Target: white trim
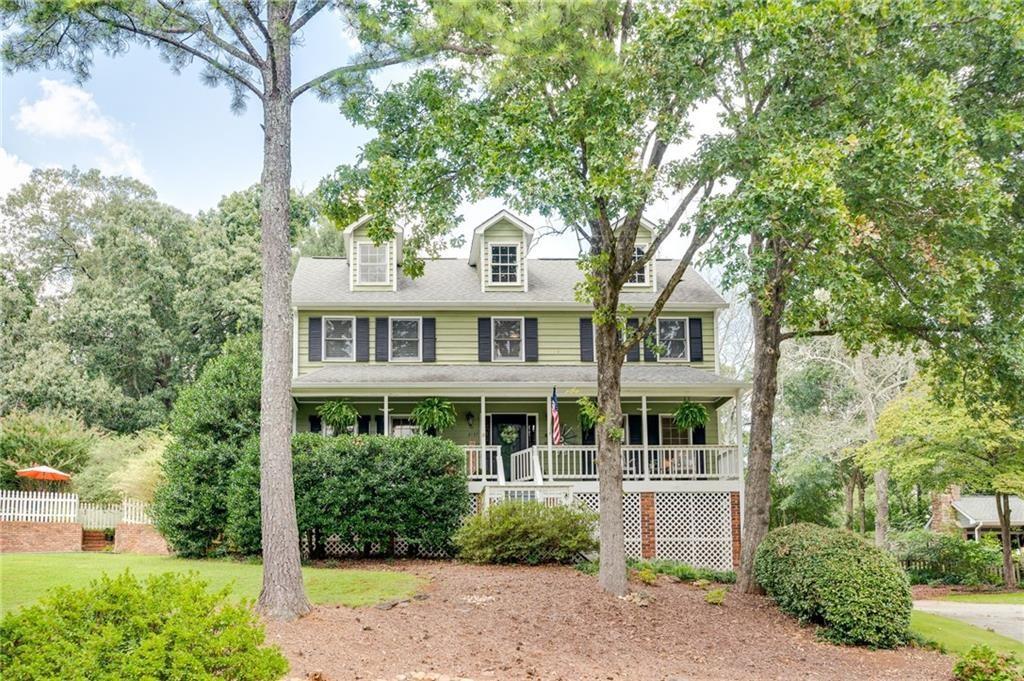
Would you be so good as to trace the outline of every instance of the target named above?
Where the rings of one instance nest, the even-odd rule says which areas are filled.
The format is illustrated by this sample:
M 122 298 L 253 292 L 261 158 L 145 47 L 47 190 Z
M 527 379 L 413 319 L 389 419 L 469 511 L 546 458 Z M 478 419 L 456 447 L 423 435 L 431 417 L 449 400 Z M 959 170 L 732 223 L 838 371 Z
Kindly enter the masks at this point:
M 394 317 L 388 317 L 388 361 L 400 363 L 405 362 L 422 362 L 423 340 L 423 334 L 422 317 L 408 316 L 398 316 Z M 393 329 L 393 321 L 409 321 L 411 320 L 417 321 L 418 329 L 418 350 L 416 358 L 393 358 L 393 342 L 394 338 Z
M 379 291 L 357 291 L 349 299 L 333 301 L 311 301 L 293 300 L 293 305 L 303 311 L 320 311 L 325 309 L 338 308 L 349 309 L 360 306 L 376 309 L 407 309 L 428 306 L 431 310 L 444 311 L 452 310 L 461 311 L 477 309 L 509 309 L 520 310 L 527 308 L 533 311 L 588 311 L 593 312 L 593 306 L 569 301 L 534 301 L 524 297 L 520 300 L 489 300 L 485 298 L 459 301 L 403 300 L 361 300 L 360 296 Z M 730 307 L 728 303 L 691 303 L 677 301 L 666 303 L 662 312 L 707 312 Z M 643 312 L 648 303 L 640 302 L 629 302 L 638 313 Z
M 523 282 L 519 271 L 521 266 L 525 272 L 525 263 L 521 262 L 520 254 L 523 246 L 522 242 L 490 241 L 483 243 L 487 250 L 488 257 L 487 261 L 486 286 L 491 287 L 523 287 Z M 494 258 L 493 247 L 511 247 L 515 249 L 515 272 L 516 280 L 509 282 L 497 282 L 493 281 L 494 271 Z
M 357 348 L 356 317 L 352 316 L 322 316 L 321 321 L 321 362 L 353 362 L 356 360 Z M 351 320 L 352 336 L 352 354 L 350 358 L 328 358 L 326 352 L 327 332 L 327 320 L 345 320 Z
M 392 248 L 393 240 L 389 242 L 380 244 L 376 244 L 371 240 L 358 240 L 354 242 L 356 258 L 356 280 L 355 282 L 357 286 L 385 286 L 392 285 L 391 266 L 392 256 Z M 362 268 L 364 260 L 360 250 L 363 245 L 367 245 L 377 249 L 383 248 L 385 251 L 385 279 L 381 281 L 364 281 Z
M 383 389 L 394 390 L 407 397 L 436 396 L 439 391 L 450 391 L 448 397 L 477 397 L 483 392 L 495 399 L 518 397 L 543 399 L 551 387 L 551 381 L 525 382 L 513 385 L 496 383 L 464 382 L 403 382 L 399 384 L 354 384 L 332 383 L 292 386 L 292 396 L 305 398 L 324 397 L 336 397 L 340 395 L 378 396 Z M 645 392 L 650 397 L 662 397 L 676 399 L 680 397 L 713 399 L 729 397 L 737 390 L 735 382 L 727 385 L 687 384 L 675 384 L 660 386 L 648 384 L 631 384 L 622 386 L 622 397 L 639 399 Z M 573 397 L 588 395 L 594 398 L 596 391 L 594 383 L 570 383 L 560 382 L 559 386 L 566 390 L 576 390 L 580 394 L 573 393 Z
M 715 370 L 716 375 L 720 373 L 720 363 L 719 340 L 719 322 L 720 310 L 717 309 L 713 311 L 713 323 L 714 329 L 713 338 L 714 348 Z
M 662 353 L 657 353 L 657 362 L 666 362 L 683 363 L 691 361 L 690 356 L 689 317 L 683 316 L 659 316 L 656 320 L 656 344 L 660 347 L 662 347 L 660 336 L 660 322 L 663 320 L 682 320 L 684 323 L 684 339 L 686 354 L 686 358 L 671 358 Z
M 507 316 L 503 317 L 491 317 L 491 362 L 525 362 L 525 345 L 526 341 L 525 328 L 525 317 L 520 317 Z M 520 324 L 520 352 L 518 358 L 498 358 L 495 349 L 496 338 L 495 337 L 495 320 L 509 321 L 507 320 L 518 320 Z

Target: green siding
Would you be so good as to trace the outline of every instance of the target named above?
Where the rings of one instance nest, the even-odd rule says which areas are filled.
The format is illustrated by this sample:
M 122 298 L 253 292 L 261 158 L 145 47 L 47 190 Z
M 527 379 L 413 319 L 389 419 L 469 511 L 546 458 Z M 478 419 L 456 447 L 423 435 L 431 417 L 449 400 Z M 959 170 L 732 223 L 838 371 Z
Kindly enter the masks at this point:
M 350 289 L 361 291 L 371 291 L 392 290 L 397 272 L 396 267 L 397 256 L 395 239 L 386 243 L 388 256 L 388 282 L 381 284 L 358 284 L 358 241 L 369 241 L 367 226 L 361 226 L 352 232 L 352 242 L 351 253 L 348 254 L 350 267 Z

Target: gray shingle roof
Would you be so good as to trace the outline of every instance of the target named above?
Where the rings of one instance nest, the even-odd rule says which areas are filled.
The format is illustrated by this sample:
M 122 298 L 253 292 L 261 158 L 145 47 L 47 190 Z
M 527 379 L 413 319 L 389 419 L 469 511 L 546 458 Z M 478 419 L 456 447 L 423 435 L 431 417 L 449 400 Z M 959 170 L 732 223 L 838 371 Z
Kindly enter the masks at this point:
M 596 385 L 596 365 L 548 365 L 513 363 L 494 363 L 478 365 L 404 364 L 398 363 L 339 363 L 322 367 L 292 381 L 295 388 L 379 385 L 444 384 L 538 385 L 565 387 Z M 622 380 L 624 387 L 632 386 L 689 387 L 720 388 L 730 391 L 745 387 L 745 383 L 722 377 L 709 370 L 680 365 L 661 363 L 627 364 L 623 367 Z
M 952 507 L 971 518 L 976 523 L 980 521 L 986 526 L 998 526 L 999 522 L 996 507 L 994 495 L 966 495 L 957 500 L 952 502 Z M 1013 495 L 1010 499 L 1011 525 L 1024 525 L 1024 500 Z
M 300 258 L 292 283 L 292 305 L 305 308 L 347 306 L 364 304 L 404 306 L 428 303 L 436 308 L 451 305 L 487 303 L 507 304 L 536 303 L 575 306 L 574 287 L 583 278 L 574 259 L 528 259 L 528 292 L 481 291 L 477 269 L 469 266 L 466 259 L 426 260 L 424 276 L 414 280 L 400 274 L 396 291 L 349 291 L 349 262 L 342 258 L 314 258 Z M 694 310 L 726 306 L 725 301 L 693 268 L 689 268 L 670 299 L 670 304 L 691 306 Z M 654 302 L 657 292 L 627 292 L 621 295 L 622 303 L 639 307 Z M 663 288 L 678 261 L 658 260 L 657 277 L 658 290 Z

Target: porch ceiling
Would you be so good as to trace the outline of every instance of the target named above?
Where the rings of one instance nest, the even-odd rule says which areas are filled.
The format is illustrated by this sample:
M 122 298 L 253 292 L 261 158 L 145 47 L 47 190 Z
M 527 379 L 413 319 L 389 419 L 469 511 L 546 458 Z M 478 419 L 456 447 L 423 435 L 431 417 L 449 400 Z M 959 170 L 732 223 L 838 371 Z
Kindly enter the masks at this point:
M 575 389 L 591 393 L 596 390 L 596 365 L 553 365 L 492 363 L 485 365 L 391 364 L 340 363 L 321 368 L 293 380 L 293 395 L 336 394 L 340 392 L 379 394 L 386 390 L 410 394 L 418 392 L 497 396 L 546 395 L 554 387 L 563 390 Z M 748 389 L 749 384 L 719 376 L 708 370 L 666 363 L 626 364 L 622 372 L 622 395 L 688 395 L 712 397 L 733 397 L 737 392 Z

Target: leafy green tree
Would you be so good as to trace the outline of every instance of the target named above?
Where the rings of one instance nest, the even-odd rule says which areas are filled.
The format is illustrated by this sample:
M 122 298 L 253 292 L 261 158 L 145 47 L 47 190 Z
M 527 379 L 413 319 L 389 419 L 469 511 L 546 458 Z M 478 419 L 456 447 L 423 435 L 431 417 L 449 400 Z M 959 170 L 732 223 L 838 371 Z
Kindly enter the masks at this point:
M 29 412 L 12 412 L 0 418 L 0 485 L 7 489 L 17 488 L 19 484 L 15 474 L 16 469 L 37 465 L 47 465 L 70 474 L 76 474 L 87 466 L 93 446 L 101 436 L 100 432 L 87 426 L 73 414 L 51 410 L 42 410 Z
M 983 415 L 975 416 L 962 404 L 945 404 L 938 401 L 922 383 L 918 382 L 886 407 L 880 416 L 877 427 L 878 439 L 862 449 L 861 458 L 868 467 L 888 466 L 895 478 L 914 481 L 926 489 L 939 490 L 953 483 L 977 490 L 994 491 L 1003 548 L 1004 583 L 1012 589 L 1016 584 L 1010 541 L 1009 496 L 1021 493 L 1024 465 L 1024 437 L 1015 414 L 991 405 Z

